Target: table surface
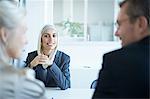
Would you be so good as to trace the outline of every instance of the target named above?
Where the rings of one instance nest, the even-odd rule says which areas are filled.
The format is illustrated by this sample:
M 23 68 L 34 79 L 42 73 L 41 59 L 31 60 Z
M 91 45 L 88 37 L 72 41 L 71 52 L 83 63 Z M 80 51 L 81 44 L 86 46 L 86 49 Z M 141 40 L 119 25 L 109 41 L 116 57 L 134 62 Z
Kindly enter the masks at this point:
M 91 99 L 94 91 L 94 89 L 82 89 L 78 88 L 74 89 L 75 88 L 70 88 L 65 90 L 61 90 L 57 88 L 46 88 L 46 97 L 49 99 Z

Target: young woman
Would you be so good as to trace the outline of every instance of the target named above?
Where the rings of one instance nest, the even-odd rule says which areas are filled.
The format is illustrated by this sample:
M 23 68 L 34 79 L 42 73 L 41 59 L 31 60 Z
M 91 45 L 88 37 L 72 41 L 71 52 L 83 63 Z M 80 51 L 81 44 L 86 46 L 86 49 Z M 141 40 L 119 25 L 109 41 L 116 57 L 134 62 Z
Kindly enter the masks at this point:
M 27 66 L 34 69 L 36 73 L 36 78 L 44 82 L 45 86 L 48 87 L 59 87 L 63 90 L 70 88 L 70 72 L 69 68 L 70 64 L 70 57 L 66 54 L 63 52 L 57 50 L 58 41 L 58 37 L 57 32 L 54 26 L 52 25 L 47 25 L 45 26 L 44 26 L 40 34 L 39 38 L 38 49 L 35 51 L 29 53 L 27 57 L 26 62 Z

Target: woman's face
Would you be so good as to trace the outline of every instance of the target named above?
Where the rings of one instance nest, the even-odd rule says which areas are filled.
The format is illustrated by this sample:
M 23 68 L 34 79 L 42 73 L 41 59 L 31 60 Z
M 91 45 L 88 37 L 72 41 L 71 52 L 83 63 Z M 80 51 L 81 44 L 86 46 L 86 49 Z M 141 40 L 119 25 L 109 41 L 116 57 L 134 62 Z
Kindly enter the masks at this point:
M 9 31 L 8 36 L 7 45 L 6 43 L 8 55 L 13 58 L 19 58 L 20 57 L 23 50 L 25 44 L 27 44 L 26 31 L 27 29 L 25 20 L 23 20 L 15 29 L 9 30 L 7 31 Z
M 43 32 L 41 39 L 42 49 L 45 50 L 49 50 L 47 51 L 55 49 L 57 45 L 57 41 L 58 37 L 57 39 L 57 34 L 55 30 L 47 30 L 47 32 L 46 30 L 44 34 Z

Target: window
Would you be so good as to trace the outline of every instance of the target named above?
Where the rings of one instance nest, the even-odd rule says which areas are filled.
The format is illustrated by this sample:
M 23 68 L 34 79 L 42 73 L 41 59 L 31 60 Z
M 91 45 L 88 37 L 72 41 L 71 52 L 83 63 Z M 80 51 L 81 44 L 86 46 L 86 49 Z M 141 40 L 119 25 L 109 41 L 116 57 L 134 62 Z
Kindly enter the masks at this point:
M 114 0 L 54 0 L 54 5 L 53 14 L 54 23 L 57 27 L 59 29 L 59 33 L 61 37 L 62 38 L 78 41 L 113 41 L 114 39 L 114 23 Z
M 26 0 L 19 0 L 19 5 L 25 7 L 26 4 Z
M 30 0 L 32 1 L 19 0 L 25 3 L 22 4 L 26 5 L 30 22 L 32 22 L 32 27 L 35 28 L 34 32 L 38 31 L 38 34 L 40 30 L 43 26 L 43 24 L 55 24 L 56 28 L 58 29 L 60 41 L 62 40 L 65 41 L 113 41 L 117 40 L 115 36 L 114 35 L 115 29 L 114 24 L 118 10 L 118 1 L 121 1 L 119 0 Z

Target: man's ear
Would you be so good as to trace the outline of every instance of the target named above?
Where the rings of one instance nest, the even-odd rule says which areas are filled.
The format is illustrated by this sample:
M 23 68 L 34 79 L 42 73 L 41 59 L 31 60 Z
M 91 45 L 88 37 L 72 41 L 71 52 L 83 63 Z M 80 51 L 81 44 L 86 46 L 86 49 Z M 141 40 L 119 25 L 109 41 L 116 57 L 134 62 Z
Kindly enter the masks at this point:
M 143 16 L 142 16 L 140 17 L 139 18 L 139 25 L 140 33 L 143 33 L 144 30 L 145 32 L 148 28 L 148 23 L 147 19 Z
M 3 26 L 1 29 L 0 27 L 0 38 L 3 43 L 6 44 L 8 35 L 6 30 Z

